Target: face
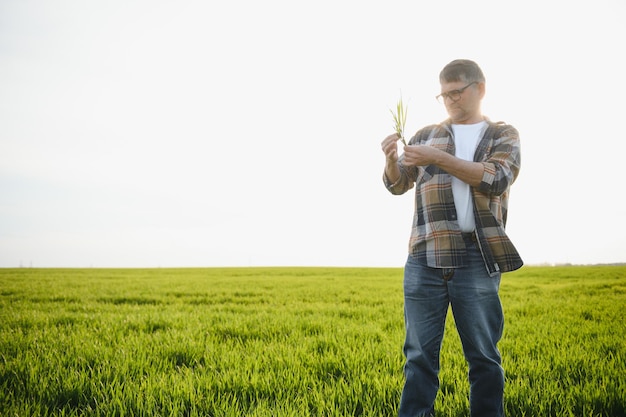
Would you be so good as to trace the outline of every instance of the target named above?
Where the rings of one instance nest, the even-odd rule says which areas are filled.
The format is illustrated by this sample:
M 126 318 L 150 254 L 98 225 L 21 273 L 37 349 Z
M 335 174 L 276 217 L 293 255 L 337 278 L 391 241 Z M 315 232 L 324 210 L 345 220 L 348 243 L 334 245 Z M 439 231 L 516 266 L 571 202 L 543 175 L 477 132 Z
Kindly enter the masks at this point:
M 462 81 L 456 81 L 452 82 L 441 82 L 441 94 L 451 93 L 459 90 L 463 90 L 459 97 L 455 102 L 450 96 L 442 97 L 447 111 L 451 119 L 453 124 L 470 124 L 477 123 L 483 120 L 480 108 L 480 104 L 485 92 L 485 83 L 474 83 L 468 86 L 469 83 Z M 457 96 L 459 94 L 451 94 Z

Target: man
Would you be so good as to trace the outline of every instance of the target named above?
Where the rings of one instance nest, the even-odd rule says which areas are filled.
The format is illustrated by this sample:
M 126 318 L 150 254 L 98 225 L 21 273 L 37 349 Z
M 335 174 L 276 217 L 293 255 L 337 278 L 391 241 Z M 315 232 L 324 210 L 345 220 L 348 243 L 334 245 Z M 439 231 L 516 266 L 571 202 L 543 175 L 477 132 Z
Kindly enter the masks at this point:
M 405 323 L 405 382 L 399 408 L 399 417 L 434 416 L 434 404 L 439 385 L 439 357 L 447 311 L 450 304 L 469 368 L 471 417 L 503 416 L 504 374 L 497 345 L 502 335 L 504 319 L 498 291 L 501 273 L 521 268 L 522 260 L 505 232 L 509 189 L 520 169 L 520 144 L 517 130 L 510 125 L 492 122 L 481 114 L 481 102 L 485 94 L 485 78 L 477 63 L 467 60 L 455 60 L 444 67 L 440 74 L 441 94 L 436 98 L 445 105 L 449 118 L 440 124 L 425 127 L 416 133 L 398 157 L 397 134 L 390 135 L 381 143 L 385 157 L 384 184 L 392 194 L 402 194 L 415 186 L 415 210 L 404 277 Z

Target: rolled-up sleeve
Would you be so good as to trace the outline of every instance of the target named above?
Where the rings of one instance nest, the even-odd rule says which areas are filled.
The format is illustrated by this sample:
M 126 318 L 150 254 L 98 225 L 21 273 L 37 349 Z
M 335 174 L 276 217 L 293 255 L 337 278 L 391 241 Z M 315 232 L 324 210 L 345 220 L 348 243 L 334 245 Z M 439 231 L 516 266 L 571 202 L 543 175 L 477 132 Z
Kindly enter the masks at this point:
M 400 172 L 400 176 L 397 181 L 392 183 L 387 177 L 386 173 L 383 171 L 383 182 L 385 186 L 390 193 L 394 195 L 399 195 L 403 194 L 409 190 L 413 188 L 415 181 L 415 175 L 412 173 L 417 170 L 414 167 L 408 168 L 401 164 L 401 160 L 400 158 L 398 165 Z
M 482 161 L 484 168 L 483 177 L 481 183 L 477 188 L 479 192 L 490 195 L 500 195 L 508 190 L 510 186 L 518 176 L 521 165 L 521 153 L 519 137 L 517 129 L 510 127 L 503 131 L 501 136 L 494 139 L 486 160 Z

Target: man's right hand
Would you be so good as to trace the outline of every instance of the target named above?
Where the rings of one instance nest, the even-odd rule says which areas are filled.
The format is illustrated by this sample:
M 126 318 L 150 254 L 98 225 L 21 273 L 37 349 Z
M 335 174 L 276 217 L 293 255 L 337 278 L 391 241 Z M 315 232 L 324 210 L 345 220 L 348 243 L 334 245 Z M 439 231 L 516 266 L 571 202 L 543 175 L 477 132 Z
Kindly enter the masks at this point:
M 398 160 L 398 150 L 397 141 L 401 138 L 395 133 L 390 135 L 385 138 L 381 144 L 382 150 L 386 157 L 388 163 L 396 163 Z
M 386 159 L 385 170 L 385 174 L 388 180 L 393 183 L 397 181 L 400 177 L 400 172 L 399 168 L 397 164 L 398 158 L 398 150 L 397 141 L 401 138 L 395 133 L 386 137 L 381 144 L 382 150 L 385 155 Z

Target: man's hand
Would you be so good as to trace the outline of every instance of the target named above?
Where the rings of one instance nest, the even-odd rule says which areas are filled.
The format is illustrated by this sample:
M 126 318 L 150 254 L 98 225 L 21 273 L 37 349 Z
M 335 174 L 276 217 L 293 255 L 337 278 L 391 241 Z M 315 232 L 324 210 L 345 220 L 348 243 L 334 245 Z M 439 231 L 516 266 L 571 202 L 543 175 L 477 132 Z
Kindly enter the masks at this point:
M 479 186 L 482 180 L 484 171 L 483 163 L 462 160 L 440 149 L 427 145 L 410 145 L 404 147 L 404 154 L 402 162 L 403 166 L 422 166 L 435 165 L 464 182 L 472 186 Z
M 397 141 L 401 138 L 395 133 L 386 137 L 381 144 L 382 151 L 385 155 L 386 159 L 385 170 L 385 174 L 388 180 L 392 183 L 396 182 L 400 177 L 400 170 L 397 163 L 398 159 L 398 150 Z
M 444 152 L 434 147 L 426 145 L 412 145 L 404 147 L 404 157 L 402 164 L 406 166 L 419 166 L 436 165 L 441 158 Z
M 382 150 L 386 157 L 387 163 L 396 163 L 398 160 L 398 150 L 397 141 L 401 138 L 395 133 L 390 135 L 385 138 L 381 144 Z

